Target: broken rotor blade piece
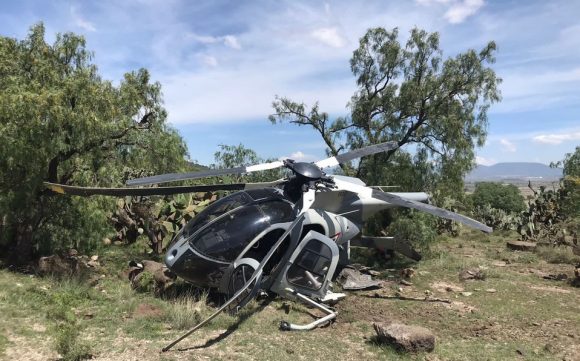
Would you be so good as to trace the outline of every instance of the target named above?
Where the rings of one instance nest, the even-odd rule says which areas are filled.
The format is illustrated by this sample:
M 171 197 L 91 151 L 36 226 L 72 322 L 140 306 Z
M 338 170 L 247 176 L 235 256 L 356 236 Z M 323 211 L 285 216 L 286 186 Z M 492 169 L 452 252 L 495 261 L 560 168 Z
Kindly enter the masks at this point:
M 139 188 L 113 188 L 85 187 L 75 186 L 44 182 L 45 187 L 56 193 L 80 196 L 88 196 L 99 195 L 123 197 L 124 196 L 141 196 L 168 195 L 199 192 L 220 191 L 229 191 L 270 187 L 274 186 L 281 183 L 279 180 L 274 182 L 256 183 L 242 183 L 226 184 L 204 185 L 185 186 L 163 187 Z
M 332 167 L 359 158 L 370 155 L 384 152 L 395 149 L 399 147 L 398 143 L 393 141 L 388 142 L 380 143 L 357 149 L 352 150 L 348 152 L 316 162 L 315 163 L 318 167 L 323 168 Z
M 457 221 L 471 227 L 490 234 L 493 230 L 492 228 L 475 220 L 457 213 L 433 206 L 433 205 L 422 203 L 407 199 L 401 197 L 393 194 L 384 192 L 377 190 L 372 190 L 372 197 L 386 202 L 400 206 L 419 210 L 439 217 Z
M 279 168 L 283 166 L 282 160 L 269 163 L 265 163 L 249 166 L 224 169 L 216 169 L 197 172 L 181 173 L 174 173 L 164 174 L 147 177 L 132 179 L 127 181 L 126 184 L 130 186 L 142 185 L 146 185 L 176 181 L 197 179 L 216 176 L 240 174 Z

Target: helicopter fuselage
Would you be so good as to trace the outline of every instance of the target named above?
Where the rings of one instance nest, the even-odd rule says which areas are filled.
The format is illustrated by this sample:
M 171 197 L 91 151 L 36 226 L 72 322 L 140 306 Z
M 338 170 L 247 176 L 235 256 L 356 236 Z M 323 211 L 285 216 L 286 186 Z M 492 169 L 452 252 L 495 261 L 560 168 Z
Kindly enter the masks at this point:
M 187 224 L 183 228 L 174 238 L 168 248 L 165 257 L 165 264 L 181 278 L 199 287 L 215 288 L 227 294 L 227 281 L 233 265 L 241 259 L 260 261 L 278 239 L 291 225 L 298 215 L 299 205 L 292 202 L 280 188 L 263 188 L 234 193 L 213 203 Z M 300 245 L 305 246 L 302 241 L 310 231 L 319 242 L 333 242 L 337 247 L 330 245 L 324 248 L 330 264 L 318 269 L 305 269 L 317 267 L 309 260 L 302 260 L 309 265 L 300 266 L 305 273 L 302 291 L 306 294 L 323 295 L 326 291 L 325 287 L 313 287 L 329 282 L 337 266 L 336 263 L 330 274 L 332 262 L 336 259 L 339 267 L 347 265 L 350 257 L 350 240 L 360 235 L 363 222 L 371 215 L 381 210 L 393 206 L 385 202 L 373 199 L 365 199 L 349 192 L 329 192 L 319 191 L 312 207 L 305 214 L 299 228 L 292 233 L 285 245 L 281 247 L 265 269 L 266 273 L 272 272 L 271 278 L 281 278 L 272 284 L 282 289 L 288 284 L 292 284 L 292 275 L 296 276 L 293 286 L 297 286 L 300 272 L 290 270 L 290 276 L 280 275 L 281 270 L 277 263 L 285 258 L 289 259 Z M 426 193 L 408 193 L 403 195 L 415 200 L 426 200 Z M 355 183 L 363 183 L 356 178 L 339 177 L 343 180 Z

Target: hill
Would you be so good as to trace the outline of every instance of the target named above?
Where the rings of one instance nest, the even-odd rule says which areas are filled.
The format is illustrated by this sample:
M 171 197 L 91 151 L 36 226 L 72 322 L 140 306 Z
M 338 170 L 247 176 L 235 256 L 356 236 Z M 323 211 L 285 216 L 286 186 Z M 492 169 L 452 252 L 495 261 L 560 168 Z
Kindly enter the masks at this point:
M 541 163 L 525 162 L 506 162 L 502 163 L 498 163 L 491 166 L 479 165 L 465 177 L 466 182 L 487 181 L 518 180 L 532 180 L 555 181 L 562 177 L 562 169 L 558 168 L 551 168 L 547 165 Z

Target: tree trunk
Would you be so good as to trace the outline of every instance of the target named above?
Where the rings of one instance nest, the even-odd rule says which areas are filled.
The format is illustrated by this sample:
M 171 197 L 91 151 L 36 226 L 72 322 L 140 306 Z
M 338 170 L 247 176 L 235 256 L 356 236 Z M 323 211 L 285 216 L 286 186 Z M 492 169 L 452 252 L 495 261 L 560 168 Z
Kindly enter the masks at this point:
M 20 223 L 16 225 L 15 240 L 14 259 L 18 265 L 23 265 L 31 261 L 33 256 L 33 228 L 31 224 L 24 223 Z

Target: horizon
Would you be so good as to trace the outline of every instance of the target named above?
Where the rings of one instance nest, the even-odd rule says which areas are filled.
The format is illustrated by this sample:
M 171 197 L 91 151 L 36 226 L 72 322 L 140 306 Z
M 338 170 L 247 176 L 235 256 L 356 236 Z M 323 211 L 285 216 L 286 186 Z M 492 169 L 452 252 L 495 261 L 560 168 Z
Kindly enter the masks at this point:
M 488 114 L 489 124 L 486 144 L 476 151 L 476 164 L 487 165 L 508 162 L 535 162 L 545 164 L 561 160 L 580 143 L 579 95 L 580 91 L 580 52 L 580 26 L 577 22 L 580 4 L 561 0 L 548 3 L 538 0 L 529 2 L 469 0 L 416 0 L 412 2 L 380 1 L 365 2 L 365 6 L 347 1 L 309 2 L 202 2 L 142 0 L 120 2 L 106 1 L 60 1 L 48 2 L 28 0 L 1 4 L 0 35 L 23 39 L 33 24 L 42 21 L 46 26 L 47 42 L 53 42 L 56 33 L 70 31 L 86 36 L 88 49 L 95 52 L 94 62 L 103 78 L 118 83 L 124 73 L 143 67 L 150 71 L 152 79 L 161 83 L 169 121 L 186 141 L 191 159 L 201 164 L 211 164 L 219 144 L 235 145 L 242 144 L 264 158 L 288 157 L 304 162 L 326 157 L 324 143 L 312 129 L 287 124 L 271 125 L 267 118 L 272 111 L 271 104 L 277 94 L 310 105 L 319 100 L 321 109 L 334 117 L 348 114 L 347 103 L 357 87 L 347 62 L 361 37 L 369 27 L 400 28 L 400 42 L 405 42 L 410 29 L 416 26 L 430 32 L 439 31 L 444 58 L 472 48 L 479 50 L 491 39 L 499 45 L 495 63 L 491 66 L 504 81 L 500 86 L 504 100 L 492 106 Z

